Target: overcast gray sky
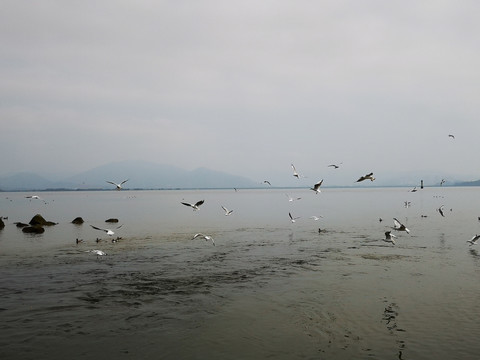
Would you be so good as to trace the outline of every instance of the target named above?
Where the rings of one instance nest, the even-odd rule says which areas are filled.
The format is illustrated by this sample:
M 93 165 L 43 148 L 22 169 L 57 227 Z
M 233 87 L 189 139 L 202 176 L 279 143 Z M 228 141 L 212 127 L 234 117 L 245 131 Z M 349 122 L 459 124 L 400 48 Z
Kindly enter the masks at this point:
M 69 175 L 114 161 L 136 159 L 174 165 L 187 169 L 204 167 L 246 176 L 257 181 L 291 179 L 291 162 L 310 179 L 330 178 L 330 184 L 349 184 L 359 176 L 373 170 L 379 180 L 404 172 L 425 172 L 468 179 L 480 179 L 480 163 L 478 155 L 480 98 L 480 3 L 476 1 L 329 1 L 59 1 L 41 1 L 3 0 L 0 5 L 0 126 L 1 176 L 21 171 L 33 171 L 41 174 Z M 342 168 L 334 170 L 326 165 L 341 162 Z

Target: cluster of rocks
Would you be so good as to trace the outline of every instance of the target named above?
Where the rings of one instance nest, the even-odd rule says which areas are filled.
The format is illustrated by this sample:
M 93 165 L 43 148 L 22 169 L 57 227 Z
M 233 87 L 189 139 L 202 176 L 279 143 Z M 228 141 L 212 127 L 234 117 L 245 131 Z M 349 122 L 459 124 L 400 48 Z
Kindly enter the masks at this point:
M 23 233 L 29 233 L 40 234 L 44 232 L 45 231 L 44 226 L 52 226 L 57 224 L 53 222 L 45 220 L 42 215 L 38 214 L 36 214 L 30 221 L 28 224 L 17 222 L 16 225 L 17 227 L 22 228 Z

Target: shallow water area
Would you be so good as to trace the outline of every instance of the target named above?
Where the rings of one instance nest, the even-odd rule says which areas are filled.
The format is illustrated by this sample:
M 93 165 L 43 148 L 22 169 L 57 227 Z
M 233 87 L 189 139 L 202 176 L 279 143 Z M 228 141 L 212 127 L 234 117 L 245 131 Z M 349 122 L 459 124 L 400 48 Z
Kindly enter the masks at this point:
M 65 192 L 41 193 L 44 202 L 28 201 L 23 193 L 0 193 L 1 216 L 8 216 L 5 229 L 0 230 L 0 355 L 2 359 L 57 359 L 64 358 L 93 359 L 107 355 L 118 358 L 211 359 L 275 358 L 280 359 L 410 359 L 449 358 L 476 359 L 478 347 L 474 334 L 480 330 L 477 300 L 480 294 L 480 253 L 465 242 L 480 231 L 480 192 L 475 188 L 427 188 L 414 194 L 403 188 L 326 189 L 317 195 L 304 189 L 233 190 Z M 27 222 L 37 213 L 59 224 L 47 228 L 43 235 L 26 235 L 13 222 Z M 383 242 L 384 233 L 393 226 L 393 216 L 406 224 L 411 233 L 397 232 L 396 245 Z M 123 225 L 111 237 L 89 226 L 103 227 Z M 179 202 L 194 202 L 202 199 L 206 201 L 197 212 Z M 203 239 L 191 239 L 196 232 L 212 235 L 216 246 Z M 303 199 L 291 203 L 284 194 L 288 192 Z M 77 215 L 85 219 L 83 226 L 70 223 Z M 102 249 L 107 256 L 97 256 L 87 250 Z M 119 218 L 119 224 L 105 224 L 105 218 Z M 435 210 L 441 205 L 447 209 L 444 218 Z M 231 216 L 225 216 L 221 204 L 234 211 Z M 293 224 L 288 217 L 289 212 L 300 218 Z M 323 215 L 317 222 L 309 217 L 314 215 Z

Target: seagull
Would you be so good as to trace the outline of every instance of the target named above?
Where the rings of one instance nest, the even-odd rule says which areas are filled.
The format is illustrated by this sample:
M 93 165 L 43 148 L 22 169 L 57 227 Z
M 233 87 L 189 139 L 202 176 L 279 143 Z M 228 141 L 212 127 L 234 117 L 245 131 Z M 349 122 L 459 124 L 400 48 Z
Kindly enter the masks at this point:
M 447 136 L 453 139 L 455 139 L 455 136 L 452 134 L 450 134 Z
M 395 227 L 391 228 L 397 231 L 404 231 L 408 233 L 409 235 L 410 230 L 407 228 L 395 218 L 393 218 L 394 222 L 394 226 Z
M 267 180 L 265 180 L 262 182 L 271 186 L 271 183 Z
M 444 205 L 441 205 L 437 210 L 443 218 L 444 217 L 445 217 L 443 210 L 444 209 Z
M 299 217 L 293 217 L 291 213 L 289 211 L 289 216 L 291 220 L 292 223 L 295 223 L 297 219 L 301 218 Z
M 321 184 L 322 186 L 323 180 L 323 179 L 321 180 L 315 184 L 314 185 L 311 189 L 310 187 L 311 190 L 315 191 L 316 195 L 317 194 L 321 192 L 320 189 Z
M 311 216 L 310 218 L 314 220 L 314 221 L 318 221 L 320 218 L 323 218 L 323 216 Z
M 470 246 L 475 245 L 477 244 L 477 240 L 480 239 L 480 235 L 476 235 L 474 236 L 469 240 L 466 241 L 471 244 L 470 245 Z
M 95 249 L 93 250 L 88 250 L 85 252 L 90 252 L 96 254 L 97 256 L 98 259 L 98 256 L 106 256 L 107 254 L 103 251 Z
M 393 239 L 397 237 L 396 236 L 392 234 L 391 235 L 391 231 L 387 231 L 386 233 L 385 231 L 385 239 L 383 241 L 391 243 L 394 245 L 395 245 L 395 240 Z
M 339 165 L 335 164 L 331 164 L 326 167 L 333 167 L 334 169 L 338 169 L 342 163 L 337 164 Z
M 289 195 L 288 194 L 284 194 L 288 197 L 288 201 L 291 202 L 295 201 L 296 200 L 300 200 L 301 198 L 302 197 L 293 198 Z
M 185 202 L 181 202 L 183 205 L 187 206 L 192 207 L 194 211 L 199 210 L 199 206 L 203 204 L 204 202 L 204 200 L 201 200 L 199 201 L 194 204 L 187 203 Z
M 359 182 L 369 179 L 372 181 L 376 180 L 375 179 L 373 175 L 373 172 L 370 173 L 360 177 L 356 182 Z
M 304 177 L 306 176 L 301 175 L 297 172 L 295 167 L 293 163 L 292 162 L 291 166 L 293 170 L 293 176 L 297 178 L 298 179 L 301 177 L 299 176 Z
M 25 196 L 25 198 L 36 200 L 43 200 L 42 198 L 36 195 L 31 195 L 29 196 Z
M 417 191 L 417 187 L 415 186 L 414 188 L 409 191 L 411 192 L 416 192 Z
M 440 186 L 444 186 L 442 185 L 446 182 L 445 179 L 442 179 L 440 183 Z
M 211 236 L 202 234 L 201 233 L 197 233 L 197 235 L 196 233 L 192 239 L 193 240 L 197 238 L 198 237 L 203 237 L 206 241 L 210 240 L 214 246 L 216 246 L 214 240 Z
M 118 184 L 114 182 L 110 181 L 106 181 L 106 182 L 116 186 L 116 190 L 120 190 L 122 189 L 122 185 L 130 179 L 126 179 L 128 180 L 125 180 Z
M 111 236 L 114 235 L 114 231 L 113 231 L 110 229 L 105 229 L 96 227 L 92 225 L 91 226 L 92 228 L 98 230 L 103 231 L 107 233 L 107 235 Z M 123 226 L 123 224 L 119 226 L 115 229 L 117 229 Z
M 232 214 L 233 210 L 229 210 L 223 206 L 221 206 L 222 208 L 225 212 L 225 216 L 228 216 Z

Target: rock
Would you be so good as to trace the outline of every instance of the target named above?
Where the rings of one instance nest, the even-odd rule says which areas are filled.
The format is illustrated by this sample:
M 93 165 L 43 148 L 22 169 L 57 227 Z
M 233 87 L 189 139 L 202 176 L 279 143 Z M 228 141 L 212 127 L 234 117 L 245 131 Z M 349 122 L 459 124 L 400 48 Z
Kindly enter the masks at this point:
M 49 226 L 56 225 L 56 223 L 50 221 L 46 221 L 40 214 L 36 214 L 30 221 L 29 224 L 33 226 Z
M 84 223 L 84 221 L 82 217 L 77 217 L 71 222 L 74 224 L 79 225 Z
M 3 229 L 5 227 L 5 223 L 4 223 L 2 218 L 0 218 L 0 229 Z
M 105 222 L 110 223 L 118 223 L 119 221 L 119 220 L 115 218 L 112 218 L 105 220 Z
M 18 228 L 21 228 L 29 226 L 29 225 L 24 223 L 18 222 L 15 223 Z
M 22 228 L 22 231 L 25 233 L 31 233 L 40 234 L 45 232 L 44 228 L 38 225 L 33 225 L 35 226 L 27 226 Z

